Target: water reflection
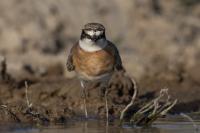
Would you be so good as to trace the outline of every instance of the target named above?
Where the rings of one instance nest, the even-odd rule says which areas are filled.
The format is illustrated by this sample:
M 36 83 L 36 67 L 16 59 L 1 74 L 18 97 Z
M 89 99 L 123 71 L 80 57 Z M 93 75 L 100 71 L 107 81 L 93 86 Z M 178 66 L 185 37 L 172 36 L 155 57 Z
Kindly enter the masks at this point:
M 118 123 L 109 123 L 109 125 L 105 122 L 103 121 L 92 120 L 88 121 L 71 121 L 64 125 L 60 125 L 44 127 L 33 127 L 29 125 L 21 124 L 5 124 L 0 123 L 0 133 L 197 133 L 194 129 L 191 123 L 178 122 L 168 123 L 164 123 L 156 124 L 152 127 L 148 128 L 134 128 L 129 125 L 125 125 L 122 127 L 118 126 Z

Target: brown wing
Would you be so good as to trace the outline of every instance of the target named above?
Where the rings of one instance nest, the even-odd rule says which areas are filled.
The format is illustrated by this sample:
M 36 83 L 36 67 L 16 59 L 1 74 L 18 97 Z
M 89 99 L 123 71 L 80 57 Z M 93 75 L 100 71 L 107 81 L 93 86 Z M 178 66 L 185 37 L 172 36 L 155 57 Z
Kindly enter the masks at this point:
M 75 47 L 77 47 L 78 43 L 75 43 L 72 47 L 68 56 L 67 63 L 66 64 L 68 71 L 74 71 L 75 69 L 75 65 L 73 63 L 73 55 Z
M 109 49 L 111 49 L 115 59 L 115 63 L 114 66 L 115 70 L 120 71 L 120 70 L 124 70 L 122 63 L 122 62 L 119 52 L 117 48 L 112 42 L 108 41 L 108 45 Z

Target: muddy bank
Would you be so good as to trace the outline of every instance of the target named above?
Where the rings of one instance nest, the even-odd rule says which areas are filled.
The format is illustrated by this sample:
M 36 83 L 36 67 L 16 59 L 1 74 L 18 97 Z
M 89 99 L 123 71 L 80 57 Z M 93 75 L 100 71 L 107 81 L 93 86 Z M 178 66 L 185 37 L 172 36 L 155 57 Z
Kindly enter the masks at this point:
M 43 123 L 62 123 L 67 122 L 67 119 L 71 118 L 80 117 L 84 117 L 84 109 L 83 100 L 81 96 L 81 90 L 79 82 L 76 78 L 69 79 L 62 76 L 63 75 L 58 76 L 34 77 L 29 77 L 18 79 L 14 79 L 7 81 L 1 81 L 0 86 L 0 102 L 1 106 L 0 111 L 0 121 L 30 122 Z M 165 78 L 171 75 L 169 75 L 161 78 L 161 74 L 153 77 L 146 77 L 141 81 L 138 82 L 139 88 L 139 94 L 136 103 L 143 103 L 140 101 L 148 101 L 154 98 L 158 95 L 161 88 L 168 88 L 173 100 L 174 99 L 178 99 L 178 103 L 169 113 L 176 114 L 183 112 L 192 112 L 200 110 L 199 99 L 200 92 L 198 84 L 188 80 L 181 81 L 175 78 Z M 133 93 L 132 84 L 126 78 L 122 79 L 114 79 L 114 83 L 110 90 L 108 94 L 109 112 L 111 118 L 119 118 L 120 113 L 123 108 L 129 103 Z M 105 118 L 106 114 L 104 97 L 100 96 L 98 85 L 91 85 L 91 88 L 88 88 L 87 103 L 89 116 L 95 118 Z M 28 96 L 28 100 L 32 105 L 31 109 L 28 108 L 26 96 L 25 81 L 27 81 L 29 86 L 27 96 Z M 187 89 L 192 87 L 192 90 Z
M 62 76 L 47 76 L 49 77 L 37 78 L 29 77 L 21 79 L 14 79 L 6 81 L 2 81 L 0 84 L 0 100 L 1 106 L 0 113 L 0 121 L 8 121 L 37 122 L 50 122 L 61 123 L 65 122 L 69 118 L 80 117 L 84 117 L 84 111 L 83 99 L 81 93 L 80 83 L 76 78 L 68 79 Z M 120 81 L 116 78 L 110 87 L 108 95 L 109 108 L 109 112 L 112 118 L 119 117 L 121 109 L 125 107 L 129 103 L 131 98 L 133 94 L 133 85 L 130 81 L 125 78 Z M 105 103 L 104 96 L 102 96 L 100 92 L 100 88 L 99 84 L 92 84 L 88 87 L 87 100 L 87 104 L 88 112 L 90 117 L 101 118 L 105 118 Z M 26 88 L 24 82 L 26 81 L 30 87 Z M 27 102 L 33 105 L 29 109 Z M 27 88 L 27 93 L 25 92 Z

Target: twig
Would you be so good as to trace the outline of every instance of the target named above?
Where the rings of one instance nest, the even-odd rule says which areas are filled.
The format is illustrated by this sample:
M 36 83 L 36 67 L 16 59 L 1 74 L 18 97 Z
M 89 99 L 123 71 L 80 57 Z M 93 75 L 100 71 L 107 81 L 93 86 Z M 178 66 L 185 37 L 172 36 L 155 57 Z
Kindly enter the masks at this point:
M 160 94 L 159 96 L 147 104 L 137 112 L 144 113 L 148 111 L 153 107 L 154 107 L 153 115 L 154 113 L 155 115 L 155 111 L 156 112 L 158 107 L 156 106 L 160 106 L 158 104 L 159 100 L 164 96 L 165 93 L 168 97 L 168 89 L 161 89 Z M 168 102 L 169 98 L 168 100 L 169 96 L 167 99 Z
M 188 119 L 192 124 L 196 131 L 200 130 L 199 129 L 197 125 L 192 118 L 188 115 L 184 113 L 179 114 L 183 117 Z
M 120 123 L 122 123 L 125 113 L 133 104 L 137 95 L 137 87 L 136 83 L 134 79 L 132 79 L 134 87 L 133 86 L 134 92 L 134 93 L 130 102 L 121 112 L 120 119 Z
M 154 108 L 153 112 L 151 113 L 154 115 L 159 107 L 158 102 L 157 100 L 153 102 L 155 103 L 153 104 Z
M 26 101 L 28 109 L 27 109 L 25 114 L 27 114 L 33 117 L 38 119 L 43 122 L 49 122 L 49 119 L 44 116 L 41 114 L 37 112 L 34 112 L 32 108 L 32 105 L 34 104 L 30 103 L 28 96 L 28 89 L 29 87 L 27 81 L 25 81 L 25 87 Z
M 145 105 L 143 106 L 145 107 L 143 107 L 139 110 L 136 112 L 144 113 L 148 111 L 149 109 L 153 107 L 153 104 L 154 100 L 151 101 Z
M 30 108 L 32 107 L 32 103 L 29 102 L 28 93 L 28 89 L 29 87 L 27 81 L 25 81 L 25 89 L 26 99 L 27 107 Z
M 168 91 L 168 89 L 161 89 L 160 94 L 159 96 L 148 103 L 143 107 L 140 109 L 134 114 L 133 115 L 131 120 L 129 121 L 137 125 L 143 125 L 147 126 L 149 125 L 159 117 L 164 115 L 173 107 L 174 107 L 177 102 L 177 100 L 175 100 L 172 102 L 170 101 L 170 97 Z M 164 105 L 160 104 L 160 100 L 165 96 L 167 96 L 166 101 Z
M 162 115 L 164 115 L 170 110 L 174 107 L 178 100 L 176 99 L 171 105 L 160 113 Z

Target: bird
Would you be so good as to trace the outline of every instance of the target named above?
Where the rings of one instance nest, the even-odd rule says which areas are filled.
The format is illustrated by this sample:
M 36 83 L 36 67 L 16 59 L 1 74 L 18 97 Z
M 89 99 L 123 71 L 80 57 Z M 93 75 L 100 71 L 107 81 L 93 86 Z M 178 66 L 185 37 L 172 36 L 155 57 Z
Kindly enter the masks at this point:
M 80 82 L 82 89 L 84 101 L 85 117 L 88 118 L 87 108 L 86 103 L 86 87 L 87 83 L 96 82 L 100 82 L 103 88 L 107 88 L 108 86 L 109 81 L 115 71 L 124 71 L 124 66 L 123 68 L 121 57 L 117 48 L 115 44 L 110 41 L 106 38 L 105 29 L 106 28 L 102 25 L 103 24 L 91 22 L 93 23 L 89 23 L 85 24 L 82 30 L 79 41 L 74 44 L 70 50 L 67 60 L 66 66 L 68 71 L 75 71 L 76 74 Z M 108 111 L 107 100 L 105 97 L 106 103 L 106 115 L 108 120 Z M 106 90 L 104 93 L 106 94 Z

